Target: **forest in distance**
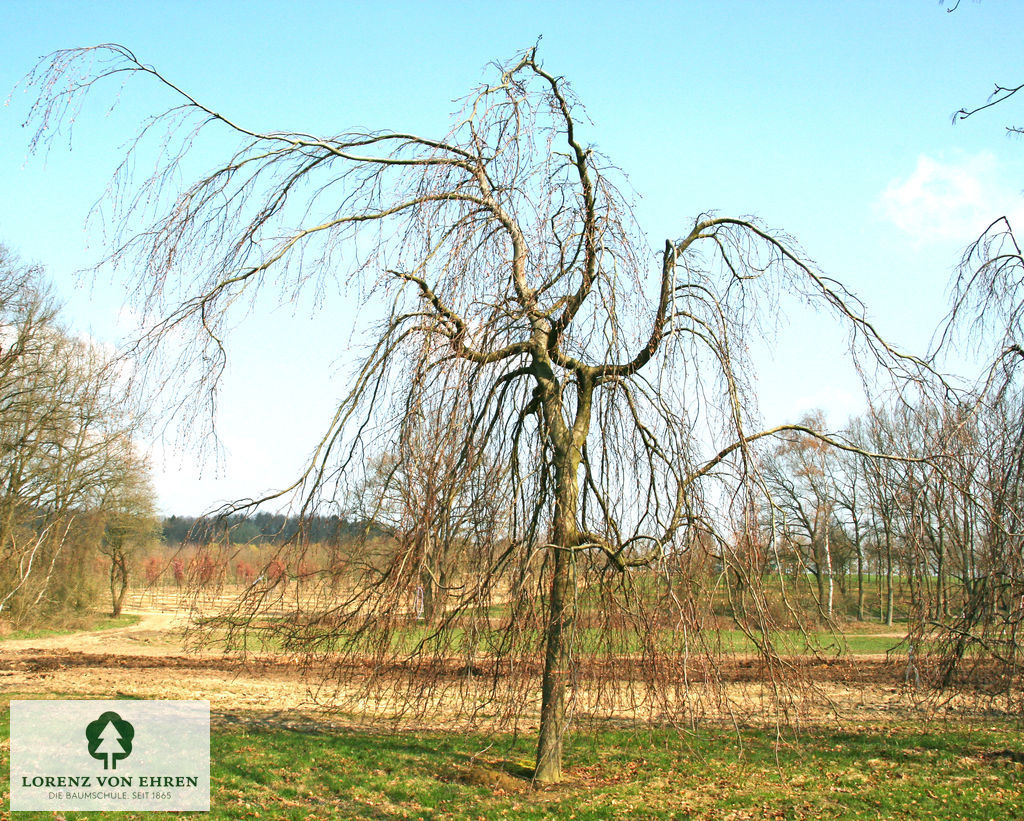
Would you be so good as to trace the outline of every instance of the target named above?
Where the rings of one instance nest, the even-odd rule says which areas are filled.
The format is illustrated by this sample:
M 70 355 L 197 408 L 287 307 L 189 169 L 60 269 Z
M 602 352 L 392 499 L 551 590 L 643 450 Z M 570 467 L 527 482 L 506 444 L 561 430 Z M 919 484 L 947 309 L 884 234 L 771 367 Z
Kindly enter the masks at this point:
M 0 633 L 55 625 L 101 609 L 119 617 L 130 594 L 187 610 L 190 641 L 246 660 L 255 649 L 297 663 L 337 710 L 415 719 L 456 715 L 469 726 L 482 716 L 535 738 L 529 779 L 537 786 L 560 783 L 573 726 L 602 718 L 688 728 L 710 715 L 758 714 L 778 726 L 798 722 L 811 701 L 827 702 L 814 675 L 851 661 L 850 637 L 872 623 L 889 628 L 885 673 L 934 704 L 961 694 L 1015 719 L 1024 714 L 1024 260 L 1009 218 L 998 218 L 964 251 L 930 351 L 904 352 L 877 327 L 853 291 L 815 266 L 796 240 L 754 218 L 701 211 L 652 249 L 621 171 L 599 151 L 582 103 L 534 45 L 498 65 L 465 98 L 446 135 L 418 136 L 393 123 L 321 136 L 238 123 L 119 44 L 59 51 L 41 60 L 24 81 L 35 98 L 26 122 L 34 151 L 68 134 L 86 96 L 143 88 L 148 114 L 115 169 L 107 263 L 137 300 L 140 331 L 123 350 L 111 350 L 70 329 L 40 267 L 0 249 Z M 228 364 L 229 340 L 256 299 L 276 289 L 281 301 L 338 290 L 360 304 L 353 337 L 368 340 L 349 363 L 342 394 L 298 474 L 264 497 L 230 503 L 207 516 L 160 516 L 144 445 L 156 426 L 174 423 L 208 434 Z M 763 317 L 809 307 L 843 330 L 866 396 L 863 411 L 842 421 L 815 410 L 790 420 L 763 420 L 751 352 L 773 342 Z M 949 373 L 949 363 L 967 356 L 981 376 Z
M 280 545 L 301 538 L 310 542 L 336 546 L 354 540 L 368 527 L 373 528 L 373 522 L 363 522 L 338 516 L 314 516 L 302 518 L 294 515 L 274 514 L 263 511 L 252 515 L 230 514 L 222 518 L 212 517 L 170 515 L 161 519 L 162 542 L 170 547 L 186 544 L 204 545 L 226 541 L 232 544 L 267 544 Z

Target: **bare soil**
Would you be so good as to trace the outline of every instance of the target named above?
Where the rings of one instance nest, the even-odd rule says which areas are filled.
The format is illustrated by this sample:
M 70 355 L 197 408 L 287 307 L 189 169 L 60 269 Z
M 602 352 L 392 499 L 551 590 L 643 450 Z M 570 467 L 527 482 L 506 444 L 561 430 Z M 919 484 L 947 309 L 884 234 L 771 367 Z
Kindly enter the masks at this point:
M 54 693 L 70 697 L 180 699 L 207 699 L 220 710 L 270 709 L 300 708 L 311 701 L 295 665 L 282 660 L 261 659 L 258 668 L 217 651 L 185 651 L 182 634 L 186 622 L 181 612 L 140 612 L 140 622 L 124 628 L 0 642 L 0 689 L 9 693 Z
M 171 699 L 208 699 L 215 715 L 270 714 L 312 718 L 322 711 L 315 698 L 320 678 L 306 675 L 297 663 L 281 656 L 264 654 L 244 660 L 216 651 L 186 652 L 183 643 L 184 616 L 179 612 L 143 611 L 139 622 L 129 627 L 31 639 L 0 641 L 0 690 L 6 694 L 54 694 L 66 697 Z M 936 707 L 908 685 L 905 663 L 890 662 L 883 656 L 865 656 L 839 662 L 800 660 L 800 678 L 814 683 L 814 688 L 800 695 L 803 718 L 873 720 L 893 718 Z M 739 656 L 727 661 L 719 672 L 729 698 L 721 705 L 721 718 L 735 717 L 739 711 L 748 719 L 765 710 L 765 688 L 761 684 L 764 672 L 756 660 Z M 976 694 L 961 694 L 942 703 L 941 711 L 954 714 L 993 709 Z M 341 690 L 357 687 L 363 677 L 355 664 L 341 671 Z M 437 727 L 449 726 L 456 713 L 454 704 L 445 709 L 443 701 L 434 712 Z M 613 663 L 608 670 L 591 669 L 588 679 L 610 681 L 615 676 Z

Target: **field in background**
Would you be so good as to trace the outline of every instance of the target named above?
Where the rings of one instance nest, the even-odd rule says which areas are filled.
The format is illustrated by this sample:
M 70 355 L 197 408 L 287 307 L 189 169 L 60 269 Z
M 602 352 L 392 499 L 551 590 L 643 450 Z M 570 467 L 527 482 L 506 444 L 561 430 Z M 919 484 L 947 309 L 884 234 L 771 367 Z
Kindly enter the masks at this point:
M 799 630 L 794 628 L 778 631 L 780 646 L 790 653 L 824 653 L 828 655 L 880 655 L 905 656 L 906 623 L 897 621 L 890 626 L 875 620 L 857 621 L 837 614 L 837 630 L 809 624 Z M 150 583 L 137 585 L 129 592 L 125 607 L 129 612 L 148 612 L 181 615 L 189 614 L 200 619 L 207 619 L 230 611 L 246 588 L 245 582 L 232 581 L 195 590 L 174 582 L 172 574 L 166 571 Z M 270 618 L 288 617 L 298 609 L 307 609 L 319 596 L 308 586 L 293 582 L 285 585 L 281 601 L 263 608 L 263 616 Z M 756 649 L 747 637 L 732 626 L 725 607 L 717 608 L 714 643 L 725 653 L 749 653 Z M 428 634 L 430 630 L 416 618 L 414 608 L 412 604 L 404 611 L 410 622 L 402 640 L 411 645 Z M 507 613 L 507 606 L 496 604 L 489 608 L 488 615 L 495 623 Z M 595 641 L 598 637 L 598 631 L 590 629 Z M 249 649 L 275 649 L 270 647 Z

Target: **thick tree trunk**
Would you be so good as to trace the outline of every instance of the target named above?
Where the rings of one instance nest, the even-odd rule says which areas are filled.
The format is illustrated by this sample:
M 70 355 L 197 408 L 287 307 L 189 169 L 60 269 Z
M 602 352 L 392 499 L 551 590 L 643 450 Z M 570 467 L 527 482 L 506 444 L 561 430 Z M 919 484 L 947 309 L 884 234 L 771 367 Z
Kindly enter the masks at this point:
M 814 564 L 813 568 L 817 590 L 817 594 L 815 603 L 819 609 L 825 608 L 826 592 L 826 579 L 824 569 L 824 553 L 816 531 L 812 531 L 812 552 Z
M 540 383 L 543 396 L 543 417 L 548 426 L 553 457 L 555 496 L 549 549 L 553 551 L 553 569 L 545 632 L 545 657 L 542 684 L 541 716 L 534 779 L 536 783 L 555 783 L 561 780 L 563 744 L 566 730 L 566 692 L 569 673 L 570 648 L 576 608 L 575 550 L 579 543 L 577 516 L 579 497 L 578 473 L 582 459 L 582 448 L 589 430 L 593 384 L 585 374 L 577 374 L 579 379 L 575 419 L 571 427 L 565 425 L 559 387 L 542 373 Z
M 555 783 L 561 780 L 563 743 L 566 729 L 566 691 L 573 623 L 575 615 L 575 548 L 578 543 L 578 528 L 576 518 L 579 490 L 577 476 L 581 455 L 578 445 L 569 442 L 567 447 L 556 448 L 555 481 L 556 489 L 551 538 L 553 554 L 553 570 L 547 616 L 541 714 L 534 781 L 538 783 Z
M 545 663 L 542 684 L 542 705 L 535 774 L 535 780 L 540 783 L 554 783 L 561 780 L 563 743 L 566 726 L 566 685 L 568 673 L 568 641 L 574 615 L 574 602 L 572 593 L 573 555 L 569 550 L 555 550 L 554 565 L 546 640 Z

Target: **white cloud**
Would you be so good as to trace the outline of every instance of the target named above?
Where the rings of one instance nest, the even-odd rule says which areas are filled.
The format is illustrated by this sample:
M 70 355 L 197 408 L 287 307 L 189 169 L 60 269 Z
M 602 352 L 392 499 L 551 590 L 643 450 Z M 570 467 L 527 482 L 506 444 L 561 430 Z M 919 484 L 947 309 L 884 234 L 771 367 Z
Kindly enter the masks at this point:
M 965 245 L 978 236 L 991 221 L 1006 214 L 1015 225 L 1024 226 L 1024 203 L 1018 191 L 1004 182 L 997 159 L 989 151 L 974 155 L 964 155 L 949 159 L 920 155 L 915 168 L 908 176 L 892 180 L 875 203 L 879 215 L 910 236 L 915 244 L 949 241 L 956 245 Z

